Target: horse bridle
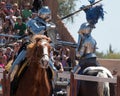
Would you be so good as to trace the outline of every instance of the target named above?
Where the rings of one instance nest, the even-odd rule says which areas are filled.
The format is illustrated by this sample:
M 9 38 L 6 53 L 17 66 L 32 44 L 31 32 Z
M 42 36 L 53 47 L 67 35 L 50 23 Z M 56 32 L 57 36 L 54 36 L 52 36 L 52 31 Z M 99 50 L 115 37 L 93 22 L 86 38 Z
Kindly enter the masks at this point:
M 47 68 L 49 65 L 49 60 L 48 47 L 44 45 L 47 43 L 47 40 L 42 39 L 41 42 L 43 46 L 43 54 L 40 60 L 40 66 L 43 68 Z

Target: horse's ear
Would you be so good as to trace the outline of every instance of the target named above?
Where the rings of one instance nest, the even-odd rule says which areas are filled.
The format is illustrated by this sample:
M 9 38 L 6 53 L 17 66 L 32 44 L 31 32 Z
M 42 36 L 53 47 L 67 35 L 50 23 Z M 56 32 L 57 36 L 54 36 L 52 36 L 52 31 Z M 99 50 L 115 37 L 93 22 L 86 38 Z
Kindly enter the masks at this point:
M 32 39 L 33 41 L 37 42 L 41 39 L 41 35 L 34 35 Z
M 33 38 L 34 41 L 37 42 L 41 40 L 42 39 L 46 39 L 50 44 L 52 42 L 50 38 L 51 37 L 44 36 L 46 35 L 35 35 Z

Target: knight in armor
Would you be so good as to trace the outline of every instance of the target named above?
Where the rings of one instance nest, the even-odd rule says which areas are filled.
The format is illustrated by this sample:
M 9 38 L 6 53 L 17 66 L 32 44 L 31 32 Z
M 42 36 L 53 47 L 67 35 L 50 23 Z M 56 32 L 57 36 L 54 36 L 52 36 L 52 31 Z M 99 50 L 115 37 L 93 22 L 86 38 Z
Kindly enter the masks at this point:
M 56 25 L 52 22 L 51 21 L 52 17 L 51 19 L 51 11 L 48 6 L 44 6 L 39 10 L 38 11 L 38 15 L 34 18 L 29 20 L 26 24 L 29 30 L 34 34 L 43 34 L 51 38 L 52 41 L 55 45 L 56 43 L 56 30 L 55 32 Z
M 78 74 L 82 74 L 83 70 L 87 67 L 92 66 L 99 66 L 99 65 L 96 60 L 96 56 L 95 52 L 96 48 L 96 44 L 97 44 L 95 40 L 91 35 L 92 29 L 94 29 L 90 26 L 89 25 L 88 23 L 83 23 L 80 28 L 79 32 L 77 33 L 79 33 L 78 46 L 76 49 L 76 57 L 79 61 L 79 63 L 76 67 L 75 65 L 74 71 L 75 73 L 80 66 L 80 71 L 79 69 Z
M 32 32 L 33 36 L 35 34 L 44 34 L 45 31 L 49 29 L 48 28 L 52 27 L 51 26 L 50 22 L 49 24 L 48 22 L 51 17 L 51 12 L 48 6 L 43 6 L 38 12 L 38 16 L 32 19 L 27 22 L 27 26 L 29 27 Z M 10 70 L 11 76 L 11 81 L 13 79 L 15 74 L 16 74 L 16 70 L 12 70 L 14 69 L 16 69 L 20 66 L 18 65 L 25 60 L 26 56 L 26 52 L 27 52 L 26 48 L 29 43 L 30 42 L 25 42 L 21 48 L 20 49 L 19 53 L 14 61 Z M 50 60 L 49 59 L 50 66 L 52 69 L 56 71 L 56 69 L 53 65 L 52 61 Z M 26 41 L 28 41 L 27 39 Z
M 91 5 L 91 6 L 86 8 L 84 7 L 87 7 L 83 5 L 81 8 L 85 8 L 86 9 L 82 10 L 85 12 L 86 18 L 87 23 L 84 23 L 82 24 L 78 33 L 79 33 L 78 41 L 78 45 L 76 49 L 76 57 L 78 58 L 79 62 L 78 67 L 77 65 L 74 69 L 74 72 L 78 71 L 77 69 L 80 67 L 81 68 L 79 72 L 79 74 L 82 74 L 82 72 L 86 67 L 93 66 L 99 66 L 99 64 L 96 60 L 96 53 L 95 55 L 96 48 L 96 44 L 97 44 L 93 37 L 92 38 L 91 33 L 93 29 L 98 22 L 99 19 L 102 19 L 103 21 L 104 17 L 104 13 L 105 11 L 103 9 L 103 5 L 101 4 L 94 5 L 95 1 L 96 0 L 88 0 Z
M 43 7 L 38 11 L 38 15 L 34 18 L 30 20 L 27 22 L 27 26 L 31 31 L 33 34 L 40 34 L 44 34 L 44 32 L 42 33 L 42 30 L 45 30 L 49 27 L 47 26 L 51 27 L 50 26 L 47 21 L 46 23 L 46 20 L 50 18 L 52 17 L 50 17 L 51 15 L 50 16 L 51 12 L 48 6 L 45 6 Z

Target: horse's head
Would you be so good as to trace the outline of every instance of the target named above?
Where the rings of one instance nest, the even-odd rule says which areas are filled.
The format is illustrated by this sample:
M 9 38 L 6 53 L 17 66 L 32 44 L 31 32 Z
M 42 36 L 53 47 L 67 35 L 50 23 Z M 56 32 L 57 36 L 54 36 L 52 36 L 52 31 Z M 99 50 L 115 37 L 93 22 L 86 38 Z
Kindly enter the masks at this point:
M 42 68 L 47 68 L 49 65 L 49 60 L 51 47 L 50 44 L 50 39 L 47 37 L 43 35 L 38 35 L 34 36 L 34 37 L 33 41 L 34 39 L 34 43 L 32 43 L 29 45 L 28 46 L 28 53 L 27 57 L 29 58 L 30 56 L 31 58 L 30 54 L 31 56 L 32 54 L 32 59 L 30 58 L 32 60 L 36 60 L 33 62 L 37 62 L 37 64 L 40 64 L 41 69 Z

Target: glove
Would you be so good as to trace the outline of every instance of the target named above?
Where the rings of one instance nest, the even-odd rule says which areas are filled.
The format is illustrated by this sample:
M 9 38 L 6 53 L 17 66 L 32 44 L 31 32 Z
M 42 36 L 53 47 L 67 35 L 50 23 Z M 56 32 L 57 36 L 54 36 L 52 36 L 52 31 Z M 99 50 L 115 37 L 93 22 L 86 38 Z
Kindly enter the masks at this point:
M 55 24 L 46 24 L 46 28 L 47 30 L 56 28 Z

